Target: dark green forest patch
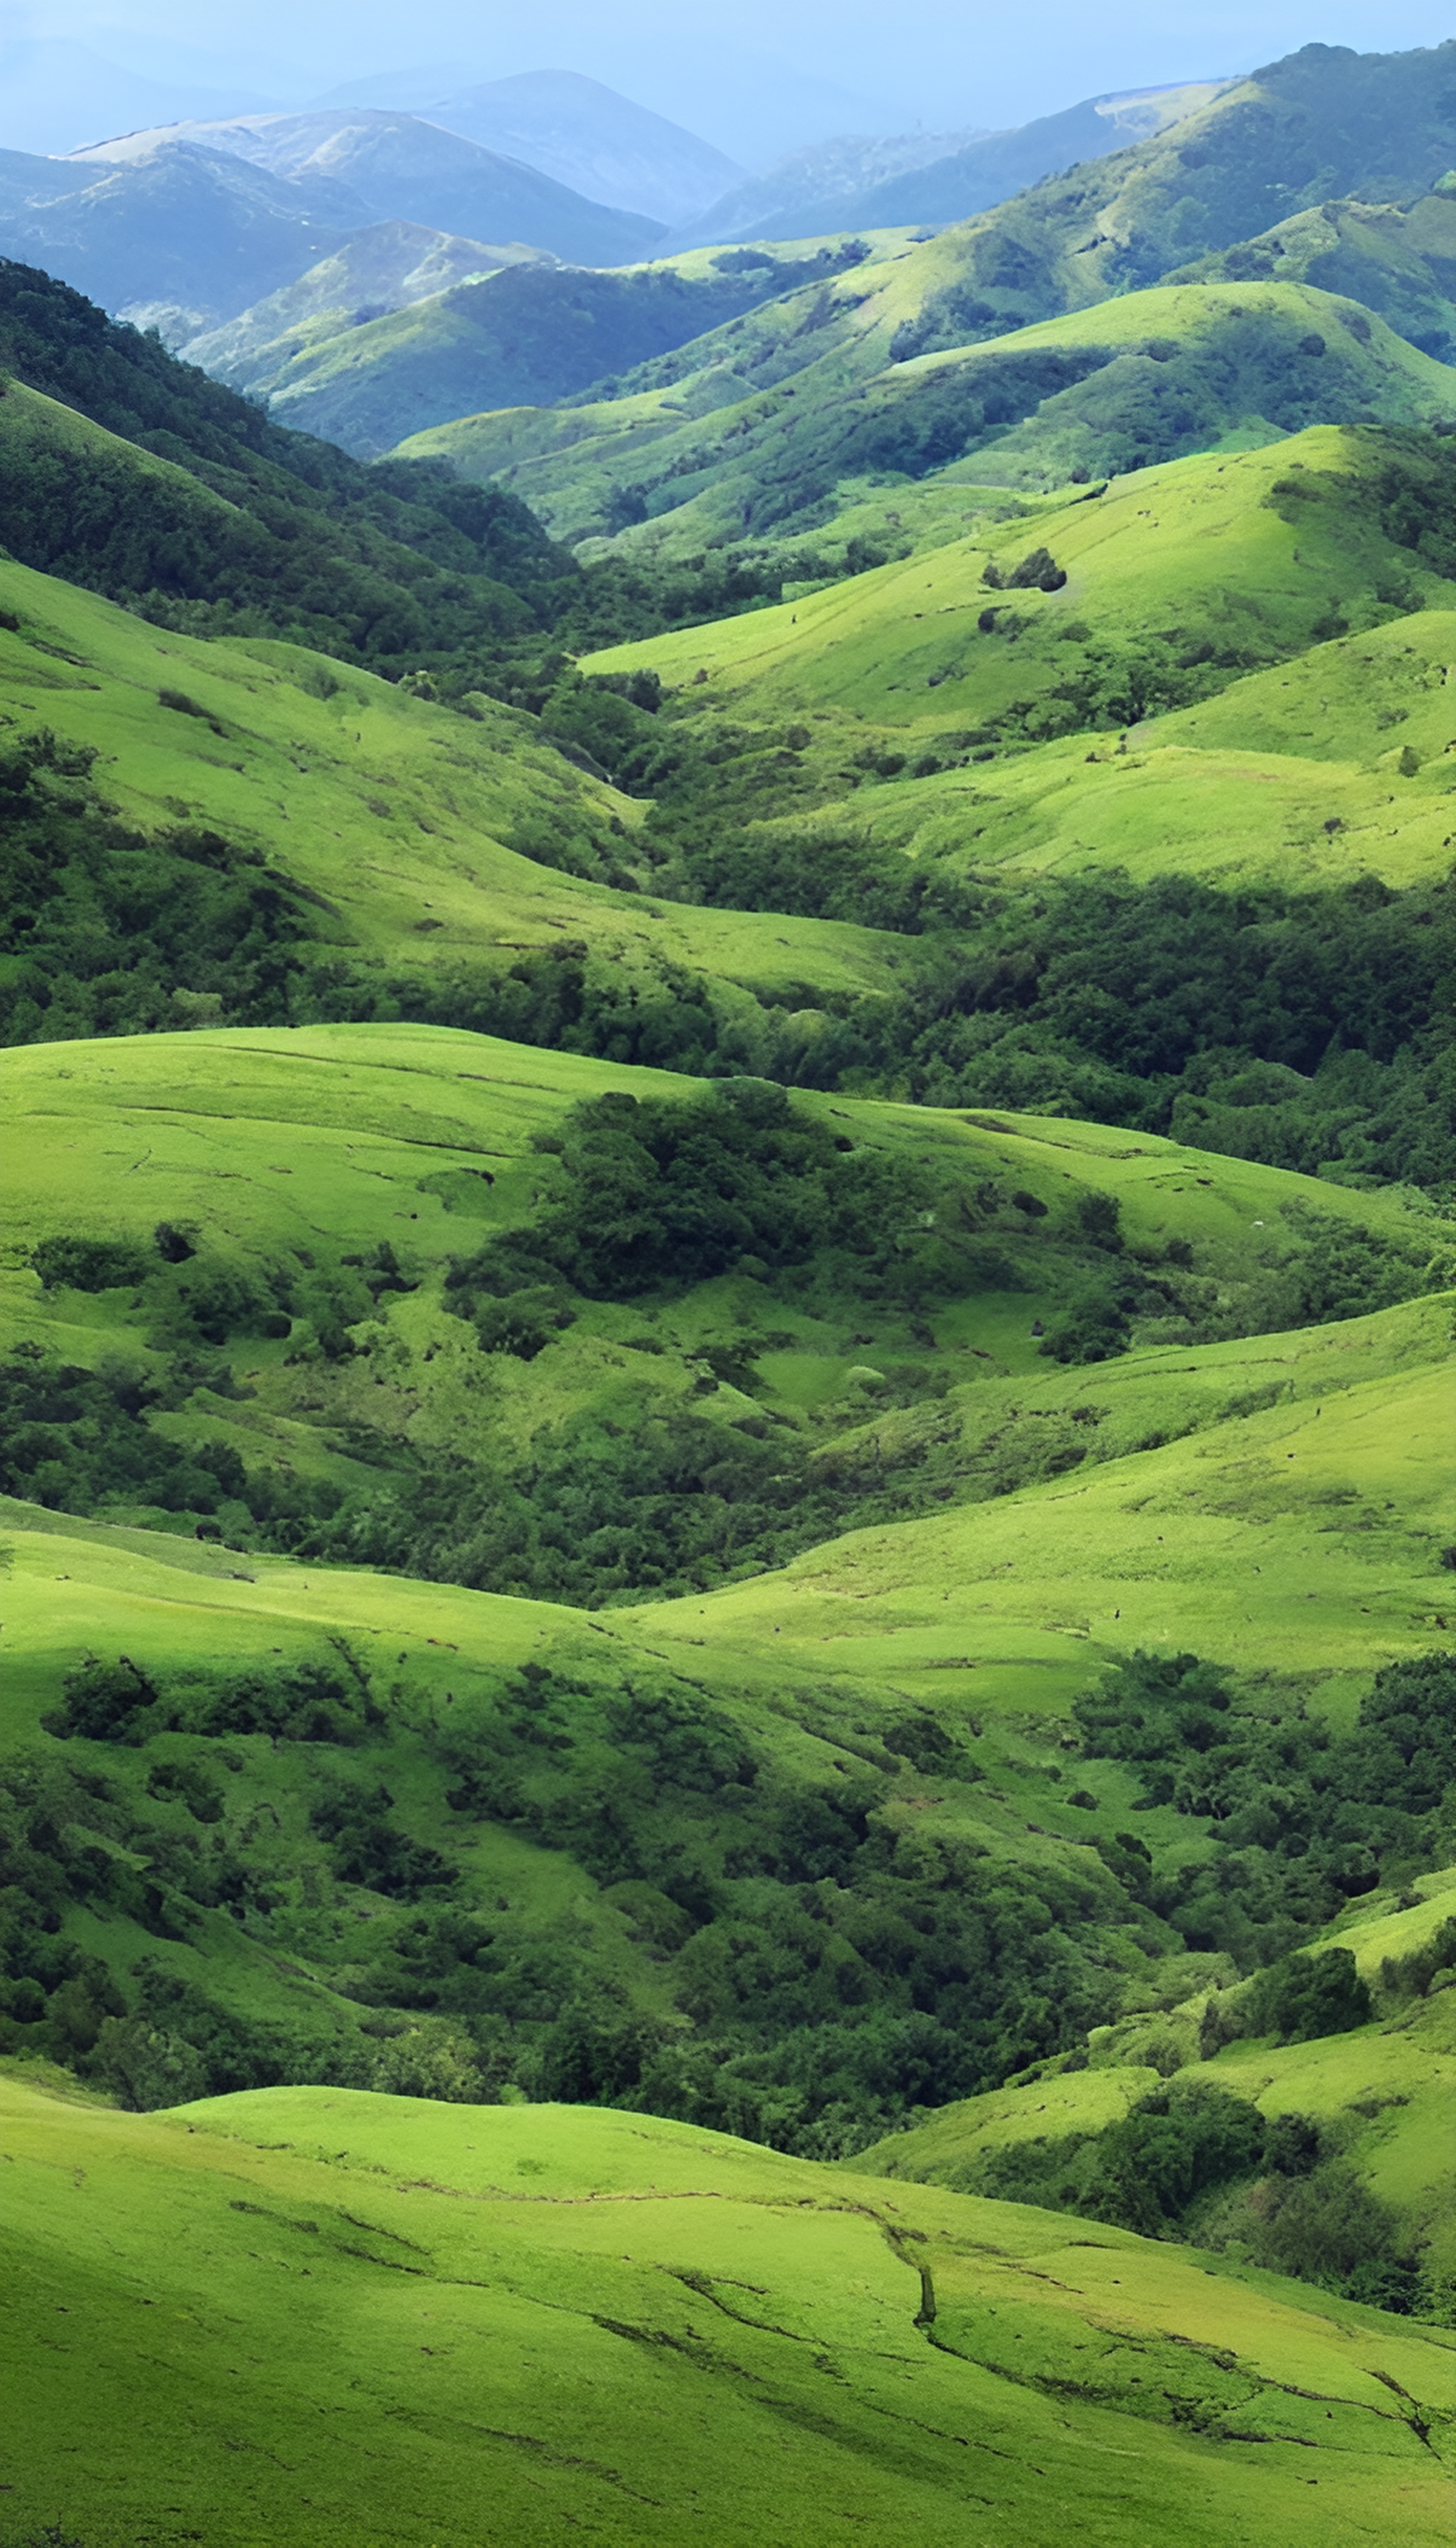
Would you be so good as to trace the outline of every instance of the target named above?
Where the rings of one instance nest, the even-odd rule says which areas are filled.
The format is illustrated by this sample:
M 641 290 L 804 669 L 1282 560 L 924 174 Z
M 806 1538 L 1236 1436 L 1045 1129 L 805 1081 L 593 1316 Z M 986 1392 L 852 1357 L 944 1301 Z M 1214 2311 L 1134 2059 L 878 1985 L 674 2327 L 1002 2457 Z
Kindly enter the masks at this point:
M 1353 1733 L 1312 1726 L 1283 1694 L 1249 1698 L 1210 1666 L 1133 1659 L 1080 1713 L 1088 1765 L 1181 1747 L 1225 1783 L 1182 1802 L 1193 1841 L 1160 1866 L 1138 1841 L 1019 1865 L 976 1821 L 988 1757 L 975 1719 L 924 1715 L 856 1726 L 832 1691 L 787 1699 L 823 1735 L 786 1746 L 728 1701 L 648 1663 L 462 1678 L 443 1704 L 336 1644 L 288 1666 L 185 1676 L 95 1657 L 68 1675 L 43 1749 L 6 1772 L 5 2048 L 68 2062 L 133 2105 L 293 2078 L 404 2086 L 472 2099 L 519 2093 L 674 2115 L 820 2156 L 862 2147 L 900 2119 L 1079 2051 L 1086 2031 L 1119 2011 L 1130 1975 L 1156 1991 L 1159 1959 L 1214 1942 L 1251 1980 L 1210 2003 L 1276 2037 L 1346 2030 L 1370 2013 L 1347 1954 L 1289 1957 L 1354 1892 L 1450 1845 L 1438 1798 L 1449 1777 L 1454 1660 L 1441 1654 L 1383 1671 Z M 1256 2175 L 1338 2187 L 1317 2135 L 1263 2120 L 1212 2082 L 1152 2098 L 1092 2143 L 1018 2146 L 991 2159 L 984 2191 L 1080 2210 L 1156 2235 L 1174 2233 L 1207 2195 Z M 478 1852 L 496 1829 L 565 1857 L 594 1887 L 594 1928 L 512 1903 Z M 247 1960 L 283 1950 L 318 1986 L 310 2021 L 262 2023 L 236 2013 Z M 1305 2195 L 1286 2219 L 1279 2269 L 1324 2275 L 1314 2223 L 1295 2238 Z M 930 1774 L 959 1830 L 925 1833 L 899 1805 Z M 72 1914 L 89 1904 L 115 1923 L 104 1957 L 72 1939 Z M 1267 1815 L 1277 1774 L 1279 1831 L 1238 1829 L 1239 1792 Z M 215 1978 L 162 1953 L 150 1941 L 200 1949 Z M 1367 2221 L 1356 2264 L 1386 2251 Z M 1355 1850 L 1330 1825 L 1358 1816 Z

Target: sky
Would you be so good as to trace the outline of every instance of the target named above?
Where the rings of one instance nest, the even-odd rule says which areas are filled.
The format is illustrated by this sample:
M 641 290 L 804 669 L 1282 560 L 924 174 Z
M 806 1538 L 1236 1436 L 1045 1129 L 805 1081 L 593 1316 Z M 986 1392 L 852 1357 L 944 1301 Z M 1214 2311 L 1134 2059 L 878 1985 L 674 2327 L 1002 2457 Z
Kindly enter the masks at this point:
M 1441 42 L 1456 33 L 1456 8 L 1431 0 L 1185 0 L 1174 10 L 1163 0 L 735 0 L 708 8 L 663 0 L 535 0 L 528 11 L 494 0 L 434 0 L 428 13 L 402 12 L 395 0 L 215 0 L 205 17 L 192 0 L 4 0 L 5 40 L 40 43 L 58 73 L 57 39 L 78 43 L 137 77 L 297 105 L 368 75 L 449 72 L 449 86 L 542 67 L 571 68 L 600 79 L 754 163 L 777 149 L 839 132 L 1003 128 L 1106 92 L 1247 70 L 1313 41 L 1386 51 Z

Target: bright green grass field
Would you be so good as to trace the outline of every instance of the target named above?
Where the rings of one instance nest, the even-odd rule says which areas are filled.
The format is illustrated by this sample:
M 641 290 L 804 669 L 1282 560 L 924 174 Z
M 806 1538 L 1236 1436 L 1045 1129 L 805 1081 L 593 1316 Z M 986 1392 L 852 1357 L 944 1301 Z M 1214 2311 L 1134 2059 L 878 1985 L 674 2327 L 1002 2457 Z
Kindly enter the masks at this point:
M 1151 717 L 1130 731 L 1125 745 L 1070 736 L 995 765 L 884 785 L 799 820 L 804 829 L 849 822 L 884 847 L 918 858 L 948 856 L 978 871 L 1073 876 L 1119 868 L 1141 883 L 1166 874 L 1193 875 L 1227 889 L 1271 882 L 1294 891 L 1329 886 L 1369 873 L 1397 890 L 1443 875 L 1451 864 L 1456 808 L 1456 716 L 1444 692 L 1456 655 L 1456 613 L 1427 609 L 1364 634 L 1327 642 L 1276 669 L 1248 676 L 1194 707 Z
M 1456 2338 L 1111 2230 L 809 2164 L 689 2128 L 594 2110 L 451 2108 L 355 2092 L 282 2088 L 144 2117 L 105 2112 L 7 2080 L 0 2088 L 9 2217 L 8 2519 L 61 2522 L 100 2548 L 164 2548 L 201 2535 L 218 2548 L 540 2547 L 579 2535 L 627 2548 L 833 2548 L 854 2541 L 1087 2548 L 1350 2548 L 1377 2537 L 1420 2548 L 1448 2537 Z
M 1095 1665 L 1135 1646 L 1169 1654 L 1188 1649 L 1251 1670 L 1321 1679 L 1367 1668 L 1439 1642 L 1456 1610 L 1438 1563 L 1449 1507 L 1449 1455 L 1456 1395 L 1449 1367 L 1424 1363 L 1398 1378 L 1360 1382 L 1355 1361 L 1347 1386 L 1324 1402 L 1284 1405 L 994 1502 L 845 1536 L 759 1580 L 632 1614 L 612 1613 L 611 1626 L 677 1655 L 696 1641 L 747 1660 L 773 1634 L 786 1663 L 963 1702 L 1058 1708 Z M 1240 1378 L 1249 1368 L 1248 1348 L 1236 1348 Z
M 590 1637 L 665 1658 L 686 1677 L 754 1691 L 785 1677 L 852 1685 L 860 1702 L 894 1715 L 908 1693 L 931 1708 L 1060 1715 L 1099 1670 L 1133 1647 L 1198 1651 L 1231 1667 L 1292 1677 L 1340 1714 L 1377 1666 L 1442 1641 L 1454 1611 L 1438 1556 L 1447 1532 L 1452 1381 L 1442 1355 L 1449 1300 L 1335 1328 L 1186 1355 L 1166 1348 L 1145 1358 L 1146 1383 L 1201 1363 L 1235 1405 L 1250 1385 L 1274 1404 L 1017 1495 L 833 1540 L 779 1572 L 709 1593 L 593 1617 Z M 559 1607 L 363 1572 L 198 1551 L 193 1543 L 39 1516 L 18 1505 L 3 1629 L 10 1739 L 28 1732 L 67 1666 L 88 1649 L 139 1652 L 157 1666 L 231 1660 L 316 1642 L 327 1629 L 402 1640 L 413 1668 L 443 1679 L 450 1659 L 508 1667 L 589 1627 L 582 1615 Z M 1062 1814 L 1069 1836 L 1092 1837 L 1087 1817 Z
M 1084 643 L 1115 651 L 1194 622 L 1221 643 L 1277 635 L 1289 658 L 1184 709 L 1152 714 L 1120 735 L 1075 734 L 938 774 L 879 782 L 848 770 L 854 789 L 792 820 L 810 832 L 839 827 L 914 858 L 950 857 L 976 870 L 1070 874 L 1120 868 L 1141 882 L 1172 872 L 1234 888 L 1256 881 L 1307 890 L 1368 872 L 1399 888 L 1446 873 L 1456 822 L 1456 717 L 1446 693 L 1456 654 L 1450 588 L 1383 540 L 1373 519 L 1343 508 L 1312 507 L 1309 523 L 1293 524 L 1265 500 L 1273 484 L 1307 470 L 1313 483 L 1339 484 L 1355 448 L 1340 429 L 1319 428 L 1262 451 L 1179 461 L 1124 479 L 1094 503 L 1078 497 L 966 530 L 968 490 L 941 482 L 917 491 L 926 520 L 954 515 L 956 530 L 899 562 L 760 612 L 598 654 L 589 670 L 649 666 L 695 704 L 807 719 L 810 755 L 829 763 L 855 740 L 936 750 L 1025 700 L 1035 708 L 1077 669 Z M 988 560 L 1004 573 L 1044 543 L 1069 575 L 1061 592 L 996 595 L 982 582 Z M 1332 593 L 1354 614 L 1355 634 L 1310 644 Z M 980 611 L 1005 600 L 1022 626 L 1013 642 L 978 632 Z M 1374 599 L 1395 574 L 1409 602 L 1398 618 Z
M 590 840 L 641 820 L 641 808 L 540 744 L 532 719 L 482 697 L 474 720 L 410 696 L 387 681 L 280 641 L 197 639 L 158 629 L 103 598 L 8 562 L 0 562 L 0 599 L 22 622 L 0 633 L 0 734 L 17 737 L 41 727 L 99 752 L 98 782 L 126 819 L 150 832 L 184 820 L 207 823 L 323 898 L 319 937 L 344 939 L 383 970 L 511 964 L 520 954 L 576 941 L 626 963 L 663 958 L 728 983 L 751 982 L 776 993 L 878 988 L 889 982 L 902 943 L 849 925 L 688 909 L 584 882 L 504 846 L 518 834 Z M 194 701 L 202 717 L 162 705 L 163 688 Z
M 1339 427 L 1320 426 L 1256 451 L 1201 455 L 1134 473 L 1094 499 L 1073 494 L 1029 520 L 983 521 L 973 534 L 770 609 L 602 651 L 587 667 L 603 672 L 650 664 L 671 688 L 706 673 L 706 703 L 731 701 L 737 712 L 772 695 L 777 715 L 796 708 L 937 732 L 981 722 L 1015 699 L 1038 696 L 1074 668 L 1069 648 L 1091 636 L 1101 643 L 1130 643 L 1165 627 L 1207 622 L 1230 642 L 1241 634 L 1302 651 L 1334 592 L 1346 601 L 1396 567 L 1409 579 L 1412 561 L 1353 507 L 1314 505 L 1298 525 L 1266 500 L 1275 485 L 1304 470 L 1319 481 L 1344 481 L 1358 457 L 1358 440 Z M 1058 592 L 988 592 L 982 578 L 988 560 L 1009 574 L 1032 545 L 1046 544 L 1068 576 Z M 1014 642 L 977 631 L 977 615 L 990 602 L 1020 622 Z M 1417 571 L 1412 582 L 1432 603 L 1449 597 L 1441 579 Z M 954 505 L 970 492 L 946 486 L 945 501 Z

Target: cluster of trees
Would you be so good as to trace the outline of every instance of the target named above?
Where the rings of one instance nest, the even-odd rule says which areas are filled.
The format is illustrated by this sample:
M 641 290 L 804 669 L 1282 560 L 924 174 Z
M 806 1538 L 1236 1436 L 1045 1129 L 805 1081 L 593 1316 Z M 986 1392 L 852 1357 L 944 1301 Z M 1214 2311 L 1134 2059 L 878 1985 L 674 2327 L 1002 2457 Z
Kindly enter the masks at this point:
M 1456 1774 L 1456 1653 L 1437 1652 L 1381 1669 L 1354 1730 L 1343 1734 L 1293 1706 L 1238 1697 L 1225 1674 L 1191 1656 L 1136 1656 L 1074 1708 L 1088 1756 L 1138 1763 L 1144 1779 L 1143 1806 L 1165 1805 L 1207 1825 L 1212 1851 L 1174 1869 L 1157 1870 L 1146 1847 L 1132 1831 L 1103 1846 L 1123 1878 L 1194 1949 L 1228 1952 L 1243 1969 L 1278 1962 L 1306 1933 L 1378 1884 L 1427 1864 L 1449 1840 L 1441 1805 Z M 1254 1999 L 1236 2001 L 1224 2033 L 1268 2031 L 1289 2039 L 1319 2029 L 1357 2023 L 1368 2010 L 1335 1957 L 1320 1957 L 1320 1970 L 1280 1967 Z
M 209 830 L 175 825 L 150 838 L 122 823 L 100 797 L 93 778 L 94 752 L 64 745 L 43 728 L 0 753 L 0 816 L 7 846 L 0 889 L 0 1037 L 5 1045 L 160 1031 L 209 1023 L 284 1024 L 314 1012 L 308 969 L 319 933 L 319 917 L 286 877 Z
M 799 1066 L 809 1083 L 941 1105 L 989 1104 L 1124 1124 L 1309 1174 L 1331 1162 L 1369 1180 L 1448 1187 L 1454 1174 L 1443 1087 L 1442 989 L 1456 953 L 1456 907 L 1447 885 L 1392 889 L 1371 878 L 1298 895 L 1270 885 L 1228 892 L 1179 875 L 1138 884 L 1118 873 L 1008 890 L 930 862 L 879 853 L 865 834 L 765 824 L 729 831 L 671 811 L 649 823 L 649 840 L 670 833 L 662 886 L 715 906 L 859 920 L 925 939 L 896 998 L 848 1002 Z
M 1312 2119 L 1294 2110 L 1268 2121 L 1254 2104 L 1223 2085 L 1195 2077 L 1179 2079 L 1138 2101 L 1123 2120 L 1097 2134 L 1021 2141 L 996 2148 L 965 2170 L 960 2182 L 967 2191 L 1078 2213 L 1155 2237 L 1186 2237 L 1387 2311 L 1436 2315 L 1440 2296 L 1420 2273 L 1395 2213 L 1374 2194 Z M 1312 1971 L 1332 1959 L 1322 1956 L 1309 1963 Z
M 1251 1978 L 1216 1999 L 1215 2045 L 1239 2028 L 1289 2041 L 1363 2024 L 1370 2002 L 1347 1954 L 1281 1955 L 1379 1870 L 1428 1853 L 1451 1773 L 1456 1658 L 1437 1654 L 1383 1672 L 1352 1734 L 1253 1713 L 1207 1665 L 1136 1658 L 1079 1711 L 1089 1761 L 1137 1758 L 1206 1829 L 1161 1869 L 1132 1833 L 1067 1866 L 1027 1867 L 882 1811 L 903 1772 L 954 1795 L 979 1779 L 978 1733 L 914 1711 L 872 1733 L 840 1729 L 816 1767 L 776 1750 L 699 1688 L 648 1664 L 573 1677 L 542 1665 L 466 1685 L 432 1710 L 397 1684 L 386 1707 L 366 1663 L 342 1643 L 301 1663 L 238 1673 L 170 1675 L 130 1659 L 92 1659 L 70 1675 L 46 1728 L 65 1749 L 10 1766 L 0 1798 L 10 1887 L 0 1898 L 6 1964 L 0 2042 L 70 2062 L 136 2104 L 286 2078 L 329 2078 L 465 2098 L 514 2091 L 678 2116 L 819 2156 L 854 2150 L 910 2115 L 1079 2050 L 1084 2032 L 1117 2010 L 1129 1960 L 1178 1941 L 1227 1948 Z M 1018 2146 L 982 2160 L 973 2189 L 1075 2209 L 1154 2234 L 1196 2234 L 1390 2306 L 1411 2306 L 1414 2286 L 1385 2218 L 1298 2117 L 1270 2124 L 1212 2082 L 1175 2081 L 1097 2138 Z M 255 1943 L 304 1955 L 335 1997 L 310 2033 L 255 2025 L 147 1963 L 125 1972 L 79 1951 L 63 1934 L 75 1904 L 96 1902 L 160 1939 L 197 1938 L 203 1914 L 226 1909 Z M 592 1877 L 677 2013 L 651 2018 L 604 1950 L 514 1911 L 473 1876 L 472 1832 L 500 1823 L 568 1858 Z M 265 1764 L 284 1746 L 300 1831 L 284 1834 L 249 1770 L 251 1739 Z M 336 1914 L 363 1890 L 373 1898 L 366 1942 Z M 1227 1907 L 1218 1935 L 1186 1909 L 1194 1894 Z M 423 1838 L 399 1794 L 432 1797 Z M 1374 1846 L 1338 1828 L 1354 1805 Z M 1242 1826 L 1259 1813 L 1281 1827 L 1258 1839 Z
M 925 1169 L 841 1133 L 792 1105 L 783 1088 L 744 1077 L 718 1082 L 696 1103 L 635 1098 L 615 1091 L 576 1107 L 559 1133 L 538 1138 L 537 1148 L 560 1159 L 552 1199 L 527 1228 L 495 1240 L 479 1255 L 453 1268 L 446 1285 L 466 1315 L 478 1292 L 500 1294 L 531 1277 L 559 1277 L 590 1299 L 629 1299 L 662 1287 L 680 1291 L 737 1268 L 765 1277 L 814 1262 L 815 1280 L 831 1290 L 900 1300 L 963 1287 L 970 1246 L 940 1229 Z
M 0 1799 L 13 1882 L 3 1901 L 9 1961 L 0 2043 L 69 2061 L 136 2104 L 291 2076 L 368 2081 L 405 2029 L 425 2031 L 413 2057 L 453 2045 L 457 2093 L 484 2095 L 507 2079 L 532 2095 L 602 2099 L 714 2123 L 823 2154 L 867 2139 L 910 2107 L 963 2093 L 1074 2042 L 1115 1996 L 1119 1964 L 1097 1924 L 1131 1916 L 1111 1878 L 1006 1866 L 975 1847 L 897 1837 L 874 1817 L 892 1774 L 915 1760 L 952 1779 L 978 1775 L 969 1754 L 932 1720 L 915 1718 L 822 1780 L 784 1766 L 694 1689 L 665 1675 L 574 1683 L 534 1666 L 447 1715 L 444 1733 L 395 1695 L 387 1730 L 359 1660 L 343 1651 L 283 1671 L 181 1680 L 128 1660 L 93 1660 L 73 1673 L 47 1725 L 66 1753 L 12 1764 Z M 667 1964 L 679 2022 L 646 2020 L 601 1958 L 484 1900 L 457 1856 L 412 1834 L 394 1804 L 400 1786 L 443 1785 L 462 1837 L 483 1818 L 506 1822 L 572 1857 L 597 1880 L 644 1954 Z M 94 1902 L 163 1939 L 198 1938 L 202 1914 L 224 1908 L 264 1945 L 277 1933 L 338 1980 L 362 2016 L 293 2043 L 141 1966 L 119 1974 L 60 1941 L 67 1911 Z M 307 1837 L 285 1845 L 246 1777 L 248 1736 L 291 1750 L 290 1786 L 306 1797 Z M 364 1961 L 340 1934 L 335 1907 L 362 1887 L 377 1898 Z M 314 1857 L 301 1908 L 296 1857 Z

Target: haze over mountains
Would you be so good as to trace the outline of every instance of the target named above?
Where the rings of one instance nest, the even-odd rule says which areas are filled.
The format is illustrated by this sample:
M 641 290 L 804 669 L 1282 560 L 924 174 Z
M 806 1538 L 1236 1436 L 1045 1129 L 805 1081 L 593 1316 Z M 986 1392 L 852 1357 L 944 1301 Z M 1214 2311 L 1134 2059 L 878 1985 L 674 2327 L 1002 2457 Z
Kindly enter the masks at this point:
M 113 310 L 160 316 L 170 342 L 229 318 L 294 280 L 361 225 L 405 221 L 475 239 L 524 244 L 577 264 L 626 264 L 659 248 L 962 219 L 1077 156 L 1098 156 L 1191 110 L 1218 85 L 1091 103 L 1009 135 L 904 136 L 817 144 L 755 180 L 693 136 L 577 74 L 545 72 L 470 87 L 410 112 L 371 103 L 145 125 L 53 161 L 0 153 L 0 247 L 42 261 Z
M 807 236 L 838 228 L 943 225 L 987 209 L 1059 168 L 1114 152 L 1194 111 L 1228 83 L 1207 81 L 1126 97 L 1092 100 L 1010 133 L 907 136 L 835 141 L 795 155 L 710 207 L 675 236 L 673 245 L 702 244 L 712 240 Z

